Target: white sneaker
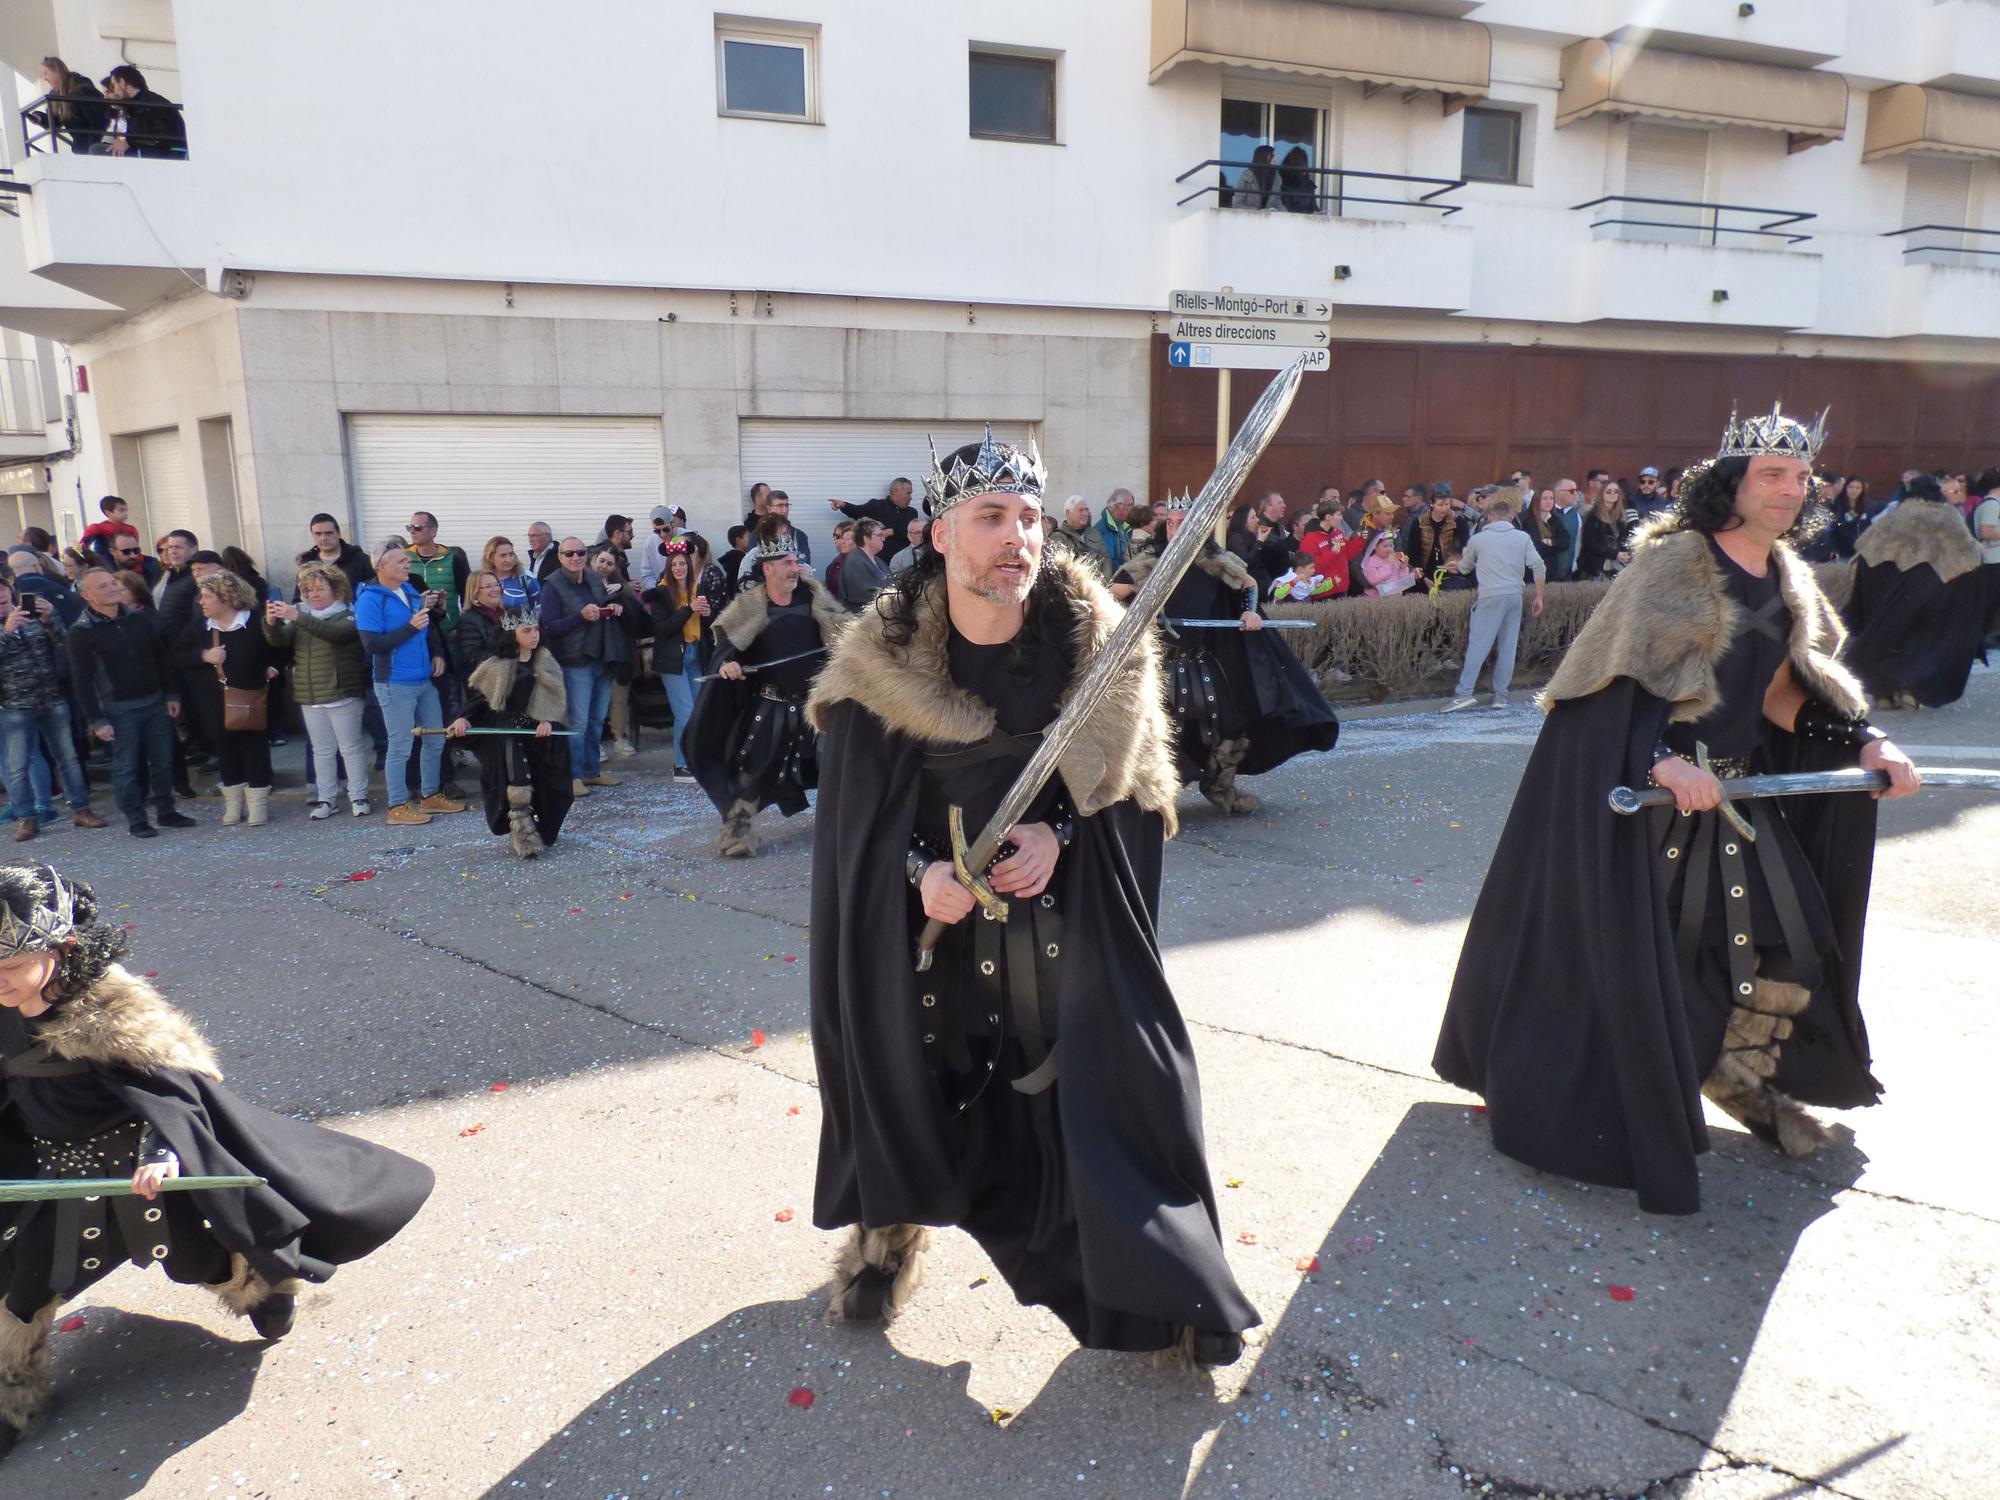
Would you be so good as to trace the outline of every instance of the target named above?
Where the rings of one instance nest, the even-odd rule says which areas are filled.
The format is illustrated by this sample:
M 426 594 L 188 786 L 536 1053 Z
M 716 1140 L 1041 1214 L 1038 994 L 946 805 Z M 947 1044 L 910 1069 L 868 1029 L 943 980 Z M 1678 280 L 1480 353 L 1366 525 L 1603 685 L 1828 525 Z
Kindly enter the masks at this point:
M 604 753 L 614 758 L 631 758 L 637 754 L 636 750 L 627 740 L 615 739 L 604 743 Z
M 372 815 L 372 805 L 366 798 L 353 801 L 351 807 L 352 816 L 359 818 Z
M 1507 695 L 1495 694 L 1489 706 L 1494 709 L 1504 709 L 1511 706 Z
M 1451 713 L 1476 706 L 1478 702 L 1477 696 L 1458 696 L 1446 705 L 1442 712 Z
M 309 818 L 315 821 L 324 820 L 333 816 L 334 810 L 333 806 L 329 801 L 319 800 L 313 803 L 309 811 Z

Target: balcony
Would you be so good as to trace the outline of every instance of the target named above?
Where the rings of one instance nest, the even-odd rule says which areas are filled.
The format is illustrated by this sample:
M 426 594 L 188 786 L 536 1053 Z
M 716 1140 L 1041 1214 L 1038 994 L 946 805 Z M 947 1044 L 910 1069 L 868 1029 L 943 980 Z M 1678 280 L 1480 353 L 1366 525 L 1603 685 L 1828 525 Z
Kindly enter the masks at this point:
M 40 278 L 84 294 L 84 307 L 110 305 L 111 315 L 97 327 L 157 303 L 201 276 L 212 250 L 191 248 L 212 245 L 212 230 L 202 227 L 201 195 L 194 191 L 190 163 L 169 159 L 38 153 L 26 157 L 14 178 L 25 269 Z M 71 337 L 40 328 L 54 337 Z M 30 298 L 29 307 L 45 305 Z
M 1612 0 L 1601 9 L 1605 38 L 1675 51 L 1809 69 L 1842 56 L 1847 45 L 1849 0 L 1757 0 L 1750 15 L 1742 15 L 1738 5 L 1717 0 Z M 1857 0 L 1864 5 L 1877 0 Z
M 1573 288 L 1575 320 L 1753 329 L 1799 329 L 1813 326 L 1819 318 L 1821 267 L 1817 254 L 1602 238 L 1582 246 L 1576 258 Z
M 1937 87 L 1987 94 L 2000 93 L 2000 4 L 1992 0 L 1937 0 L 1923 24 L 1918 57 L 1918 80 Z
M 21 210 L 25 205 L 23 196 L 0 196 L 0 325 L 62 342 L 75 342 L 126 316 L 122 309 L 30 272 L 27 263 Z M 0 176 L 0 185 L 12 180 Z
M 1891 337 L 1930 336 L 2000 340 L 2000 231 L 1945 225 L 1925 225 L 1889 233 L 1884 238 L 1901 241 L 1902 266 L 1897 273 L 1890 309 Z
M 1250 163 L 1210 159 L 1176 178 L 1183 215 L 1169 230 L 1169 269 L 1174 287 L 1236 287 L 1279 292 L 1313 292 L 1344 308 L 1444 313 L 1461 312 L 1472 302 L 1473 232 L 1448 222 L 1463 207 L 1445 200 L 1463 181 L 1330 168 L 1298 169 L 1281 174 L 1274 191 L 1262 195 L 1224 184 L 1240 184 Z

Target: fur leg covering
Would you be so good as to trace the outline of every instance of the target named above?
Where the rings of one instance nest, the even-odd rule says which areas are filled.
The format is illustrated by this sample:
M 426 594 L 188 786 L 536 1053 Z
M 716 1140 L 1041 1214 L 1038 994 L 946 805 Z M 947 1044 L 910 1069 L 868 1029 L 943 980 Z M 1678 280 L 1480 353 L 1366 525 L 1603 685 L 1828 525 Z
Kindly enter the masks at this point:
M 1256 796 L 1237 787 L 1235 783 L 1238 768 L 1248 751 L 1251 742 L 1246 738 L 1220 740 L 1211 752 L 1207 765 L 1198 783 L 1201 794 L 1227 815 L 1241 816 L 1256 812 L 1262 804 Z
M 32 1436 L 50 1405 L 53 1391 L 49 1373 L 49 1332 L 61 1298 L 52 1299 L 28 1323 L 19 1322 L 5 1306 L 0 1304 L 0 1453 L 5 1453 L 15 1442 Z
M 904 1308 L 921 1283 L 925 1258 L 932 1244 L 932 1231 L 926 1226 L 901 1224 L 877 1228 L 854 1227 L 839 1256 L 829 1300 L 834 1317 L 841 1320 L 889 1322 Z M 865 1305 L 850 1311 L 850 1293 L 857 1293 L 856 1301 Z
M 547 848 L 535 824 L 532 809 L 532 787 L 510 783 L 507 789 L 509 847 L 515 855 L 524 860 L 535 858 Z
M 232 1253 L 230 1279 L 209 1287 L 229 1312 L 238 1317 L 246 1317 L 267 1298 L 275 1295 L 296 1296 L 304 1290 L 304 1283 L 297 1278 L 287 1278 L 274 1285 L 250 1267 L 242 1255 Z
M 1769 1085 L 1776 1071 L 1779 1047 L 1792 1033 L 1795 1017 L 1807 1009 L 1811 993 L 1794 983 L 1758 978 L 1749 999 L 1733 1006 L 1725 1037 L 1724 1050 L 1702 1091 L 1709 1099 L 1757 1135 L 1776 1144 L 1786 1156 L 1809 1156 L 1831 1143 L 1831 1134 L 1802 1105 Z
M 758 840 L 754 822 L 758 809 L 756 802 L 740 798 L 733 803 L 725 818 L 716 842 L 717 852 L 725 857 L 736 858 L 750 858 L 758 852 Z

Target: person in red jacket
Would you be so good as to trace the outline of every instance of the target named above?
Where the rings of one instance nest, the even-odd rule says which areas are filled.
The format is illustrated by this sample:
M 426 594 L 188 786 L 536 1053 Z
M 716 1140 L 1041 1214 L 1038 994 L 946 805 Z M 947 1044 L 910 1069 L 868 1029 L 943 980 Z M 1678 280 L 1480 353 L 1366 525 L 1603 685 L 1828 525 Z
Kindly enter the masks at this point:
M 123 535 L 138 540 L 138 530 L 129 523 L 129 506 L 125 500 L 115 495 L 101 497 L 99 504 L 103 519 L 85 528 L 80 539 L 83 550 L 95 552 L 113 567 L 125 566 L 115 555 L 116 536 Z
M 1299 550 L 1313 557 L 1317 574 L 1331 583 L 1331 588 L 1315 594 L 1315 598 L 1343 597 L 1349 590 L 1351 565 L 1361 557 L 1367 546 L 1366 534 L 1349 530 L 1338 508 L 1323 505 L 1316 513 L 1312 524 L 1305 529 L 1299 539 Z

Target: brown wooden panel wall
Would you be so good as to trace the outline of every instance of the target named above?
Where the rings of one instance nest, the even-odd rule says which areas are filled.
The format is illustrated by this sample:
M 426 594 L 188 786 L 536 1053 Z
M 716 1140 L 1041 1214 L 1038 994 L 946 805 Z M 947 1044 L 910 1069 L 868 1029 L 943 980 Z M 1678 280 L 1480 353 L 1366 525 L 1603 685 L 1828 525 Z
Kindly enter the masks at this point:
M 1803 416 L 1831 406 L 1824 472 L 1861 472 L 1878 495 L 1894 485 L 1903 467 L 1977 469 L 2000 462 L 2000 367 L 1821 358 L 1689 355 L 1515 347 L 1338 342 L 1329 372 L 1308 374 L 1291 413 L 1245 490 L 1276 488 L 1305 503 L 1329 482 L 1348 490 L 1378 476 L 1396 490 L 1411 480 L 1449 480 L 1460 493 L 1525 463 L 1543 484 L 1563 474 L 1580 480 L 1591 467 L 1630 477 L 1647 462 L 1666 467 L 1712 455 L 1733 404 L 1744 412 L 1767 411 L 1774 399 Z M 1201 485 L 1213 468 L 1216 373 L 1168 366 L 1166 337 L 1154 338 L 1150 496 Z M 1239 370 L 1232 381 L 1233 420 L 1239 423 L 1270 376 Z

